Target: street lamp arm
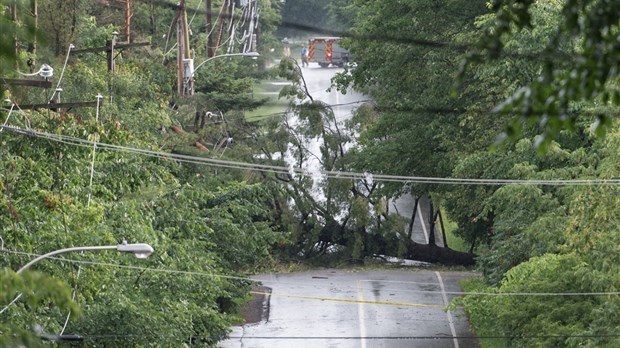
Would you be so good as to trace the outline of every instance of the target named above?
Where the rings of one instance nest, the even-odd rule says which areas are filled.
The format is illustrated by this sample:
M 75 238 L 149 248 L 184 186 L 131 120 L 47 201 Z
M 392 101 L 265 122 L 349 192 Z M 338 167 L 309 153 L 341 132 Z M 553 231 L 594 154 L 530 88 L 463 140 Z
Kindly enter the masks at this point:
M 72 252 L 79 251 L 115 250 L 122 252 L 126 252 L 133 253 L 138 258 L 146 258 L 152 254 L 154 250 L 150 245 L 142 243 L 128 244 L 124 241 L 123 244 L 106 246 L 92 246 L 74 247 L 56 250 L 37 257 L 26 264 L 16 271 L 16 274 L 19 274 L 41 260 L 55 255 Z M 0 311 L 1 314 L 17 301 L 24 293 L 20 293 L 7 305 Z M 0 237 L 0 242 L 2 242 L 2 251 L 3 249 L 3 241 Z
M 219 55 L 208 58 L 207 59 L 203 61 L 195 67 L 192 73 L 188 78 L 192 78 L 195 73 L 201 66 L 209 61 L 217 58 L 235 56 L 241 56 L 254 57 L 258 57 L 261 55 L 257 52 L 248 52 L 244 53 L 235 53 Z
M 43 255 L 40 255 L 23 266 L 15 273 L 19 274 L 34 264 L 46 258 L 59 254 L 71 252 L 82 251 L 114 250 L 133 253 L 137 258 L 146 258 L 153 252 L 153 248 L 147 244 L 140 243 L 136 244 L 123 244 L 107 246 L 94 246 L 74 247 L 56 250 Z
M 29 262 L 20 268 L 16 273 L 18 274 L 22 272 L 27 269 L 34 264 L 46 258 L 59 254 L 77 251 L 82 251 L 105 250 L 112 250 L 116 249 L 116 246 L 91 246 L 89 247 L 75 247 L 56 250 L 39 256 Z

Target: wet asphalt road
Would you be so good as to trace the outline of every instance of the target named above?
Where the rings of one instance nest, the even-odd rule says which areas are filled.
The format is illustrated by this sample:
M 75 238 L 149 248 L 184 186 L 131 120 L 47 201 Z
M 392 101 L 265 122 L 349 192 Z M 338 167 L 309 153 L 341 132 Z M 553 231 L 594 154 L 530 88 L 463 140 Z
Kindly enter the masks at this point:
M 449 292 L 460 292 L 459 280 L 472 275 L 467 272 L 440 272 L 413 269 L 409 270 L 375 270 L 365 271 L 335 270 L 318 270 L 300 273 L 263 275 L 254 277 L 273 289 L 270 299 L 270 314 L 260 323 L 233 328 L 230 339 L 221 343 L 221 347 L 365 347 L 429 347 L 434 348 L 477 347 L 477 341 L 470 339 L 456 339 L 452 337 L 471 336 L 466 319 L 459 313 L 444 311 L 444 305 L 455 296 Z

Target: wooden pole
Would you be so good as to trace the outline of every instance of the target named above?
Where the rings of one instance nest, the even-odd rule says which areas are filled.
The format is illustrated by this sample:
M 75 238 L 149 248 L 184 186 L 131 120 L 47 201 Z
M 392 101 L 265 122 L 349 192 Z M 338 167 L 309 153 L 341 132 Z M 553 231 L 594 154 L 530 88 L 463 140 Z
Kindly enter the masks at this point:
M 131 38 L 130 39 L 131 34 L 131 21 L 132 13 L 131 4 L 131 0 L 125 0 L 125 34 L 126 42 L 130 44 Z
M 35 72 L 36 60 L 37 39 L 38 33 L 38 0 L 31 0 L 31 10 L 33 18 L 34 24 L 33 22 L 34 28 L 34 36 L 31 42 L 28 46 L 28 50 L 29 56 L 28 63 L 31 73 Z
M 207 57 L 210 58 L 214 56 L 213 41 L 213 35 L 212 31 L 213 27 L 212 16 L 212 1 L 210 0 L 206 0 L 206 31 L 208 36 L 207 39 L 207 45 L 206 49 L 207 53 Z
M 14 0 L 10 8 L 11 14 L 11 18 L 14 24 L 14 28 L 17 28 L 17 0 Z M 16 56 L 14 57 L 18 57 L 18 53 L 17 46 L 18 48 L 17 41 L 17 36 L 16 32 L 15 32 L 12 39 L 12 53 Z
M 185 50 L 183 46 L 185 42 L 184 35 L 183 24 L 183 20 L 181 16 L 185 8 L 185 0 L 181 0 L 179 6 L 178 12 L 177 29 L 177 88 L 179 97 L 184 95 L 184 69 L 183 62 Z

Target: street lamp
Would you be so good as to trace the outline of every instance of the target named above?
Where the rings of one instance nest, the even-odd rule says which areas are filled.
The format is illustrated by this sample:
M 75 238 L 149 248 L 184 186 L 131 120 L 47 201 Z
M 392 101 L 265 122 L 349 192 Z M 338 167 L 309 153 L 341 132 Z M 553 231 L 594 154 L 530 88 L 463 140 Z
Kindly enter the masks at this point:
M 122 252 L 133 253 L 136 258 L 144 259 L 150 256 L 155 251 L 150 245 L 142 243 L 130 244 L 123 242 L 123 244 L 107 246 L 93 246 L 75 247 L 56 250 L 37 257 L 26 264 L 16 271 L 16 274 L 19 274 L 41 260 L 55 255 L 72 252 L 81 251 L 115 250 Z M 0 311 L 0 315 L 5 311 L 24 294 L 20 293 L 7 305 Z
M 256 58 L 261 55 L 257 52 L 245 52 L 243 53 L 236 53 L 224 54 L 211 57 L 203 61 L 195 67 L 191 66 L 192 64 L 186 65 L 186 72 L 184 80 L 184 86 L 183 91 L 189 91 L 188 94 L 192 95 L 194 91 L 193 90 L 193 83 L 191 83 L 196 70 L 202 66 L 209 61 L 218 58 L 237 56 L 240 56 Z
M 59 254 L 71 252 L 82 251 L 112 250 L 116 250 L 120 252 L 124 252 L 133 253 L 135 257 L 142 259 L 149 257 L 154 251 L 150 245 L 142 243 L 132 244 L 123 243 L 123 244 L 108 246 L 95 246 L 75 247 L 56 250 L 40 256 L 32 260 L 20 268 L 16 273 L 17 275 L 34 264 L 46 258 Z

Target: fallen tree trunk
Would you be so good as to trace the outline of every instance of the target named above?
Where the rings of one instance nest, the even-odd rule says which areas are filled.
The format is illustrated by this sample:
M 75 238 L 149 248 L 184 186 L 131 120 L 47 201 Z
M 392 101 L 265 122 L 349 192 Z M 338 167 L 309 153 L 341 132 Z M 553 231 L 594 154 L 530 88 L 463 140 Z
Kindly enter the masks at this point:
M 409 239 L 402 239 L 390 240 L 382 236 L 376 236 L 374 235 L 369 238 L 368 250 L 381 255 L 403 258 L 411 260 L 448 265 L 455 265 L 470 266 L 475 264 L 475 254 L 457 251 L 446 247 L 441 247 L 436 245 L 426 244 L 421 244 Z M 405 253 L 403 254 L 398 252 L 400 243 L 405 243 Z
M 407 253 L 402 257 L 408 259 L 433 263 L 438 263 L 448 265 L 460 265 L 467 266 L 474 265 L 475 261 L 475 254 L 456 251 L 446 247 L 440 247 L 436 245 L 420 244 L 410 240 L 407 246 Z
M 369 233 L 365 233 L 363 238 L 364 242 L 364 256 L 381 255 L 407 259 L 418 261 L 448 265 L 453 265 L 470 266 L 475 264 L 475 254 L 453 250 L 449 248 L 435 245 L 425 244 L 421 244 L 407 238 L 405 233 L 399 237 L 395 234 L 389 237 L 379 234 Z M 352 232 L 348 231 L 335 221 L 322 227 L 318 242 L 323 242 L 331 244 L 346 245 L 353 245 Z M 403 242 L 405 252 L 403 253 Z

